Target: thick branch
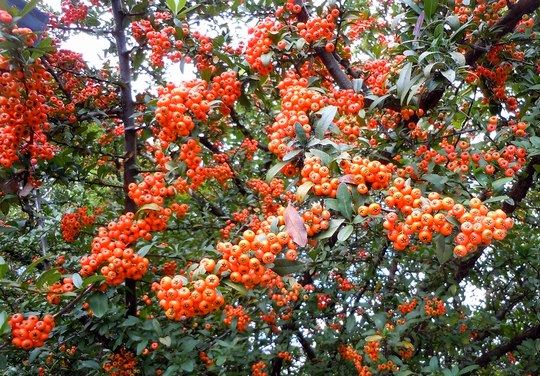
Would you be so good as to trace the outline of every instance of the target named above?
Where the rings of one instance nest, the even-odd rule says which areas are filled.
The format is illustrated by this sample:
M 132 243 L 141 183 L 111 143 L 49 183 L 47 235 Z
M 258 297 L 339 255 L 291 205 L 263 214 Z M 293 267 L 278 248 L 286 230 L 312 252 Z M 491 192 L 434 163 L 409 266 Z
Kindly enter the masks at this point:
M 122 121 L 123 121 L 125 130 L 124 143 L 125 154 L 124 165 L 124 212 L 136 212 L 137 206 L 133 200 L 129 197 L 129 185 L 135 182 L 137 171 L 136 163 L 137 147 L 136 143 L 137 137 L 133 114 L 135 108 L 132 96 L 131 74 L 130 61 L 130 54 L 127 45 L 124 25 L 130 24 L 125 22 L 126 15 L 122 9 L 122 4 L 121 0 L 112 0 L 111 4 L 115 25 L 113 33 L 115 38 L 119 61 L 121 84 Z M 136 290 L 136 280 L 126 279 L 126 293 L 125 297 L 128 308 L 127 315 L 135 316 L 137 311 Z
M 475 360 L 474 364 L 484 367 L 496 359 L 511 351 L 515 350 L 520 344 L 526 340 L 531 339 L 540 339 L 540 325 L 531 328 L 514 337 L 507 342 L 485 353 Z M 473 371 L 463 374 L 466 375 L 471 374 Z

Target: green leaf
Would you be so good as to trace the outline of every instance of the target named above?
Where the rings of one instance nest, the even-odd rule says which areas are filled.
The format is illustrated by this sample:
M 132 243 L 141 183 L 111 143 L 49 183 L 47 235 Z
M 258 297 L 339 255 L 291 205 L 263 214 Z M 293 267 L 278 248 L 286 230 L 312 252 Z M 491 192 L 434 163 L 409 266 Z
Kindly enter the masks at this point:
M 513 180 L 513 177 L 508 177 L 500 179 L 499 179 L 493 182 L 492 185 L 493 191 L 497 193 L 502 191 L 505 185 Z
M 272 58 L 274 54 L 274 52 L 270 51 L 270 52 L 262 54 L 260 58 L 263 65 L 264 66 L 268 66 L 271 62 Z
M 79 273 L 75 273 L 71 276 L 73 283 L 73 284 L 77 289 L 82 287 L 83 283 L 83 280 Z
M 138 343 L 136 349 L 136 353 L 137 355 L 141 355 L 146 347 L 147 347 L 149 341 L 147 340 L 142 340 L 142 341 Z
M 41 263 L 48 258 L 45 256 L 44 256 L 31 263 L 28 267 L 26 267 L 24 271 L 17 280 L 21 281 Z
M 242 295 L 247 295 L 247 290 L 244 286 L 233 282 L 228 279 L 224 279 L 224 280 L 220 281 L 224 284 L 232 288 L 237 291 Z
M 172 342 L 171 338 L 170 336 L 167 336 L 159 338 L 159 342 L 166 346 L 166 347 L 170 347 Z
M 184 361 L 181 366 L 181 369 L 187 372 L 191 372 L 194 370 L 195 366 L 195 360 L 193 359 L 188 359 Z
M 157 211 L 161 210 L 161 207 L 155 203 L 150 203 L 144 205 L 137 210 L 137 214 L 145 210 L 148 210 Z
M 340 213 L 348 220 L 352 220 L 352 198 L 351 193 L 348 188 L 347 184 L 342 182 L 338 187 L 336 198 L 338 202 L 339 208 Z
M 94 360 L 83 360 L 85 361 L 80 361 L 80 369 L 84 369 L 87 368 L 99 370 L 103 368 L 102 367 L 101 364 Z
M 436 247 L 436 256 L 440 264 L 443 264 L 449 260 L 452 256 L 453 252 L 446 244 L 446 238 L 441 234 L 437 234 L 434 239 Z
M 56 269 L 49 269 L 40 275 L 36 282 L 36 286 L 40 289 L 44 287 L 45 285 L 49 285 L 49 286 L 53 284 L 59 280 L 61 276 L 61 273 Z
M 424 5 L 424 10 L 427 18 L 431 18 L 431 17 L 435 12 L 437 9 L 439 5 L 439 0 L 425 0 L 423 1 Z
M 459 371 L 458 375 L 461 375 L 469 373 L 469 372 L 480 368 L 480 366 L 475 364 L 476 365 L 470 365 L 463 368 Z
M 443 71 L 441 71 L 441 74 L 451 83 L 453 83 L 455 79 L 456 75 L 456 73 L 454 70 L 450 69 Z
M 289 161 L 291 160 L 298 155 L 304 151 L 301 149 L 296 149 L 287 153 L 282 159 L 284 161 Z
M 398 79 L 396 83 L 396 88 L 397 96 L 401 98 L 403 98 L 403 94 L 406 93 L 405 89 L 407 85 L 411 80 L 412 67 L 412 63 L 408 62 L 400 71 Z
M 302 126 L 299 122 L 295 122 L 294 126 L 295 132 L 296 137 L 300 144 L 300 145 L 305 146 L 307 145 L 308 141 L 306 133 Z
M 337 113 L 338 108 L 335 106 L 327 106 L 318 112 L 322 115 L 315 123 L 315 137 L 320 138 L 318 139 L 323 139 L 327 130 L 332 123 Z
M 84 280 L 82 287 L 85 287 L 93 283 L 103 281 L 107 279 L 105 276 L 96 274 L 85 279 Z
M 442 190 L 445 184 L 449 181 L 448 177 L 435 174 L 426 174 L 422 176 L 423 180 L 433 185 L 434 189 L 437 190 Z
M 96 293 L 90 297 L 89 302 L 90 308 L 92 311 L 94 316 L 98 318 L 103 317 L 107 312 L 109 308 L 107 296 L 105 294 L 101 293 Z
M 283 167 L 289 162 L 285 161 L 280 161 L 269 169 L 266 175 L 266 182 L 269 183 L 271 183 L 270 182 L 278 172 L 280 172 Z
M 146 256 L 152 248 L 155 245 L 152 243 L 150 244 L 148 244 L 140 248 L 137 252 L 138 255 L 142 257 Z
M 339 242 L 343 242 L 347 240 L 350 236 L 352 233 L 354 229 L 354 226 L 349 224 L 349 225 L 344 226 L 339 232 L 337 236 L 337 238 Z
M 315 238 L 315 239 L 320 240 L 332 237 L 337 230 L 345 220 L 344 218 L 340 218 L 338 219 L 331 219 L 329 222 L 329 228 L 326 230 L 318 234 Z
M 275 259 L 273 268 L 270 268 L 280 276 L 285 276 L 289 274 L 301 271 L 305 268 L 305 264 L 299 261 L 295 260 L 290 260 L 283 258 Z
M 27 2 L 23 9 L 18 15 L 18 16 L 22 18 L 33 10 L 39 2 L 39 0 L 31 0 Z
M 2 335 L 10 331 L 11 329 L 9 328 L 11 328 L 8 322 L 8 316 L 6 312 L 5 311 L 1 311 L 3 312 L 0 312 L 0 335 Z
M 4 277 L 7 273 L 9 269 L 9 268 L 8 264 L 7 264 L 2 256 L 0 256 L 0 278 L 4 278 Z
M 325 152 L 321 150 L 315 149 L 310 149 L 310 153 L 320 158 L 321 160 L 321 164 L 327 166 L 335 159 L 332 156 Z

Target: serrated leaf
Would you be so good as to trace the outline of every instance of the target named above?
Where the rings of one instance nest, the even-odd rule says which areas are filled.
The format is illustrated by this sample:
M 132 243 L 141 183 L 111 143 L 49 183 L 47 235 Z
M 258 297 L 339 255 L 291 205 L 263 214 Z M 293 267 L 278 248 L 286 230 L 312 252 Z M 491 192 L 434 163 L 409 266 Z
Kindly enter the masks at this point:
M 269 183 L 271 183 L 270 182 L 278 172 L 280 172 L 283 167 L 289 162 L 285 161 L 280 161 L 269 169 L 266 175 L 266 182 Z
M 284 221 L 285 223 L 286 231 L 294 242 L 303 248 L 307 243 L 307 231 L 305 227 L 304 221 L 300 215 L 295 207 L 289 202 L 289 203 L 283 214 Z
M 299 261 L 295 260 L 290 260 L 283 258 L 279 259 L 275 259 L 274 263 L 274 267 L 271 268 L 274 272 L 281 276 L 286 276 L 286 275 L 301 271 L 305 268 L 305 264 Z
M 299 187 L 298 188 L 296 192 L 296 198 L 298 202 L 298 203 L 302 204 L 304 202 L 307 195 L 310 190 L 315 184 L 314 182 L 310 181 L 306 181 Z
M 337 238 L 339 242 L 343 242 L 347 240 L 353 232 L 354 228 L 351 224 L 344 226 L 338 233 Z

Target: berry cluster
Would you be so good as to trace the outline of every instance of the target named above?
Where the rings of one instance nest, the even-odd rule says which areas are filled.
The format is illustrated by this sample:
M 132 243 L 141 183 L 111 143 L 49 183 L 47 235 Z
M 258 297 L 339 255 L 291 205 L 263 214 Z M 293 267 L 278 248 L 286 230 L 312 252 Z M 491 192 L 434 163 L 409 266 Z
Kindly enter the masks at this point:
M 325 230 L 329 228 L 329 220 L 331 216 L 330 212 L 323 207 L 320 203 L 313 203 L 310 210 L 306 210 L 301 216 L 304 221 L 307 232 L 308 237 L 312 237 L 321 231 Z
M 48 339 L 50 333 L 55 326 L 54 317 L 49 314 L 45 315 L 42 320 L 39 320 L 38 316 L 32 315 L 25 319 L 23 315 L 19 313 L 16 313 L 11 316 L 8 322 L 12 329 L 12 344 L 17 347 L 23 348 L 25 350 L 30 350 L 30 349 L 43 346 L 44 342 Z
M 246 331 L 250 322 L 252 321 L 250 317 L 245 313 L 242 305 L 239 305 L 236 307 L 230 305 L 226 305 L 224 311 L 225 317 L 222 322 L 226 325 L 231 325 L 234 320 L 236 320 L 236 328 L 239 333 Z
M 88 208 L 84 207 L 78 209 L 73 213 L 65 213 L 62 218 L 60 226 L 62 231 L 62 237 L 69 243 L 74 241 L 79 233 L 83 227 L 89 226 L 93 224 L 96 218 L 96 214 L 102 210 L 96 209 L 93 215 L 88 215 Z
M 432 317 L 445 315 L 446 313 L 446 308 L 444 304 L 441 300 L 436 297 L 432 299 L 425 297 L 424 300 L 426 304 L 425 303 L 424 309 L 427 316 L 432 316 Z
M 252 376 L 268 376 L 268 375 L 265 371 L 264 373 L 264 369 L 266 369 L 266 365 L 261 361 L 252 365 Z
M 217 311 L 224 302 L 223 296 L 215 289 L 219 284 L 219 277 L 213 274 L 209 274 L 206 278 L 193 281 L 191 284 L 192 290 L 187 285 L 187 280 L 182 276 L 178 275 L 172 278 L 168 276 L 163 277 L 159 284 L 154 282 L 152 289 L 157 291 L 160 306 L 165 310 L 165 315 L 172 320 L 184 320 L 196 316 L 204 316 L 211 312 Z M 212 272 L 214 268 L 211 264 L 202 265 L 207 272 Z
M 372 161 L 366 158 L 362 158 L 361 156 L 354 156 L 351 161 L 346 160 L 342 160 L 340 164 L 344 175 L 352 175 L 347 181 L 357 186 L 357 191 L 361 194 L 368 194 L 370 189 L 375 190 L 380 190 L 385 189 L 388 187 L 392 177 L 392 173 L 396 170 L 394 164 L 383 164 L 378 161 Z
M 47 296 L 47 301 L 51 304 L 58 304 L 60 301 L 60 296 L 61 294 L 73 291 L 75 287 L 71 278 L 64 278 L 61 282 L 57 282 L 50 286 L 49 285 Z
M 369 358 L 375 363 L 378 359 L 380 355 L 380 346 L 379 342 L 375 341 L 369 341 L 364 347 L 364 351 Z
M 311 17 L 306 23 L 300 22 L 297 25 L 297 33 L 309 43 L 317 42 L 324 39 L 328 42 L 332 41 L 334 37 L 335 26 L 334 20 L 339 14 L 339 10 L 334 9 L 324 18 L 317 16 Z
M 273 65 L 271 61 L 267 63 L 262 61 L 262 55 L 269 53 L 273 43 L 270 37 L 270 33 L 277 33 L 284 25 L 272 18 L 265 18 L 254 27 L 249 29 L 248 32 L 251 37 L 248 41 L 245 54 L 246 61 L 248 62 L 252 69 L 262 75 L 268 75 L 273 69 Z
M 404 303 L 399 305 L 398 308 L 402 315 L 406 315 L 406 314 L 411 312 L 415 309 L 418 302 L 419 301 L 415 298 L 408 302 L 404 302 Z
M 68 26 L 72 24 L 78 24 L 78 22 L 83 20 L 87 17 L 88 13 L 88 6 L 79 1 L 78 1 L 76 5 L 70 0 L 62 0 L 61 6 L 63 14 L 61 18 L 61 22 L 65 25 Z
M 339 352 L 341 356 L 344 360 L 349 360 L 353 362 L 358 372 L 358 376 L 370 376 L 372 375 L 367 366 L 362 366 L 362 362 L 363 358 L 352 346 L 345 346 L 341 343 L 339 347 Z
M 102 367 L 106 373 L 110 376 L 130 376 L 138 374 L 139 370 L 136 368 L 137 364 L 135 355 L 124 348 L 121 348 L 119 352 L 108 356 L 108 360 L 102 364 Z

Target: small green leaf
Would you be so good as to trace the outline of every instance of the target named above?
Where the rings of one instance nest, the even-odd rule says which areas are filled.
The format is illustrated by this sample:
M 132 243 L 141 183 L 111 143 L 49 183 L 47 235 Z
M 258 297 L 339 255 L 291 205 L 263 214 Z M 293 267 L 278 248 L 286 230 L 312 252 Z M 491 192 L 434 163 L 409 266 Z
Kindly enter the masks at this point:
M 401 98 L 403 95 L 406 84 L 411 81 L 412 65 L 412 63 L 408 62 L 400 71 L 398 79 L 396 83 L 396 88 L 397 96 Z
M 300 144 L 300 145 L 305 146 L 307 145 L 308 141 L 306 133 L 302 126 L 299 122 L 295 122 L 294 126 L 295 132 L 296 137 Z
M 84 281 L 82 287 L 85 287 L 93 283 L 102 281 L 106 280 L 106 277 L 102 275 L 96 275 L 98 274 L 94 275 L 84 279 Z
M 506 184 L 512 181 L 514 179 L 511 177 L 507 177 L 505 178 L 499 179 L 493 182 L 492 185 L 493 191 L 499 193 L 497 192 L 501 192 Z
M 326 230 L 318 234 L 315 238 L 315 239 L 320 240 L 332 237 L 337 230 L 345 220 L 344 218 L 340 218 L 338 219 L 331 219 L 329 223 L 329 228 Z
M 40 275 L 36 282 L 36 286 L 40 289 L 47 285 L 49 286 L 53 284 L 59 280 L 61 276 L 61 273 L 56 269 L 49 269 Z
M 295 260 L 290 260 L 283 258 L 279 259 L 275 259 L 273 268 L 270 268 L 280 276 L 285 276 L 289 274 L 301 271 L 305 268 L 305 264 L 299 261 Z
M 170 336 L 167 336 L 159 338 L 159 342 L 166 346 L 166 347 L 170 347 L 172 342 L 171 338 Z
M 352 197 L 347 185 L 347 184 L 341 182 L 338 188 L 336 198 L 338 200 L 339 210 L 342 215 L 348 220 L 352 220 Z
M 137 210 L 137 214 L 145 210 L 148 210 L 157 211 L 161 210 L 161 207 L 155 203 L 150 203 L 144 205 Z
M 274 52 L 270 51 L 270 52 L 262 54 L 260 58 L 263 65 L 264 66 L 268 66 L 271 62 L 272 58 L 274 54 Z
M 271 183 L 270 182 L 278 172 L 280 172 L 283 167 L 289 162 L 285 161 L 280 161 L 269 169 L 266 175 L 266 182 L 269 183 Z
M 4 278 L 4 277 L 7 273 L 9 269 L 9 268 L 8 264 L 7 264 L 2 256 L 0 256 L 0 278 Z
M 187 372 L 191 372 L 194 370 L 195 366 L 195 360 L 193 359 L 188 359 L 184 361 L 181 366 L 181 369 Z
M 247 291 L 245 287 L 239 284 L 233 282 L 228 279 L 224 279 L 224 280 L 220 281 L 224 284 L 232 288 L 237 291 L 242 295 L 247 295 Z
M 72 277 L 73 284 L 77 289 L 82 287 L 83 283 L 83 280 L 79 273 L 73 273 L 71 279 Z
M 337 113 L 337 106 L 327 106 L 320 110 L 321 117 L 315 122 L 315 136 L 320 139 L 324 138 L 326 132 L 333 121 Z
M 344 226 L 338 233 L 337 238 L 339 242 L 343 242 L 347 240 L 350 236 L 352 233 L 354 229 L 353 225 L 349 225 L 351 224 Z
M 429 19 L 434 14 L 437 9 L 439 5 L 439 0 L 424 0 L 424 10 L 427 18 Z
M 101 293 L 96 293 L 90 297 L 89 302 L 90 308 L 92 311 L 94 316 L 98 318 L 103 317 L 107 312 L 109 307 L 108 304 L 108 300 L 106 295 Z

